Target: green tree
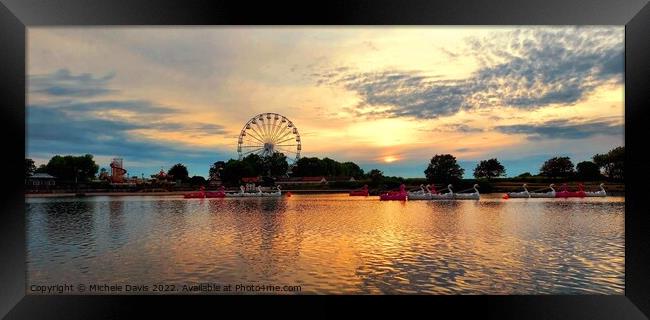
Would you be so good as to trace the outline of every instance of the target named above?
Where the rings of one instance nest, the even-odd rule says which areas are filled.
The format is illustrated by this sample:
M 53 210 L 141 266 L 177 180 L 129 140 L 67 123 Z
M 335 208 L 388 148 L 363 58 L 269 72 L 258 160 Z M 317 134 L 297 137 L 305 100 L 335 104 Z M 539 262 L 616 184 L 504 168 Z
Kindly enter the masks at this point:
M 46 164 L 42 164 L 33 172 L 36 173 L 47 173 L 47 166 Z
M 205 186 L 207 182 L 205 178 L 201 176 L 192 176 L 189 180 L 190 185 L 195 186 Z
M 625 150 L 624 146 L 620 146 L 611 150 L 605 154 L 598 154 L 594 155 L 593 160 L 596 165 L 603 170 L 604 173 L 608 178 L 618 180 L 624 180 L 624 172 Z
M 229 185 L 238 185 L 240 182 L 242 177 L 249 177 L 258 175 L 258 170 L 257 170 L 251 166 L 250 162 L 246 162 L 238 160 L 230 159 L 225 164 L 224 168 L 221 172 L 221 178 L 223 182 Z
M 464 173 L 464 169 L 459 166 L 454 156 L 450 154 L 443 154 L 439 155 L 435 155 L 431 160 L 427 168 L 424 172 L 427 179 L 430 183 L 444 183 L 442 184 L 456 183 L 460 182 Z
M 352 162 L 345 162 L 341 164 L 342 170 L 342 175 L 354 177 L 355 179 L 359 179 L 363 177 L 364 175 L 364 170 L 359 167 L 356 163 Z
M 384 177 L 383 172 L 378 169 L 373 169 L 369 171 L 367 175 L 370 180 L 370 186 L 375 187 L 376 187 L 380 185 L 384 182 Z
M 332 159 L 326 157 L 321 160 L 321 165 L 324 169 L 324 175 L 329 176 L 340 176 L 342 171 L 342 167 L 340 163 Z
M 180 163 L 177 163 L 170 168 L 167 173 L 168 175 L 172 175 L 174 180 L 180 180 L 184 182 L 188 180 L 188 176 L 189 176 L 188 170 L 186 166 Z
M 32 159 L 26 158 L 25 161 L 25 176 L 26 178 L 32 175 L 33 175 L 36 170 L 36 167 L 34 162 Z
M 266 172 L 271 176 L 280 176 L 285 175 L 288 169 L 288 164 L 286 156 L 283 153 L 275 152 L 271 155 L 263 158 L 264 168 L 264 172 Z
M 595 163 L 591 161 L 584 161 L 576 164 L 576 176 L 580 179 L 588 181 L 598 180 L 598 179 L 602 178 L 602 174 L 601 174 L 599 166 Z
M 478 179 L 483 178 L 491 179 L 492 178 L 503 176 L 505 175 L 505 167 L 495 158 L 487 160 L 483 160 L 479 162 L 474 170 L 474 177 Z
M 319 159 L 315 157 L 303 157 L 297 161 L 295 166 L 292 171 L 294 176 L 302 177 L 311 176 L 322 176 L 327 175 L 326 167 L 323 162 Z
M 293 169 L 293 176 L 351 176 L 357 178 L 362 178 L 364 175 L 364 171 L 356 164 L 352 162 L 347 162 L 341 163 L 335 160 L 326 157 L 326 158 L 321 159 L 314 157 L 309 158 L 305 157 L 300 158 Z
M 246 169 L 246 173 L 243 177 L 259 176 L 269 171 L 264 169 L 266 165 L 264 159 L 260 156 L 256 154 L 251 153 L 245 157 L 241 160 L 247 168 Z
M 210 166 L 209 173 L 209 177 L 212 178 L 221 178 L 221 173 L 225 166 L 225 162 L 223 161 L 218 161 L 216 162 Z
M 93 155 L 87 154 L 82 156 L 74 156 L 70 155 L 62 156 L 56 155 L 50 159 L 46 167 L 46 172 L 64 181 L 71 182 L 86 182 L 94 178 L 100 168 L 93 159 Z
M 546 161 L 542 166 L 540 170 L 540 175 L 552 178 L 566 178 L 571 177 L 574 173 L 574 165 L 571 161 L 569 157 L 555 157 Z

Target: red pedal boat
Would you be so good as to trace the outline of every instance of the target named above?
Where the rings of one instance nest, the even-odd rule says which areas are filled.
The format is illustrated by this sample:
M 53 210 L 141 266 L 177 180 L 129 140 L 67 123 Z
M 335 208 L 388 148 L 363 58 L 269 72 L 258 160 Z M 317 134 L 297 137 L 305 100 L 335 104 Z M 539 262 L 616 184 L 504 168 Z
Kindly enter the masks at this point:
M 388 200 L 392 200 L 403 201 L 407 200 L 407 193 L 405 189 L 405 185 L 403 184 L 402 184 L 399 191 L 390 191 L 386 193 L 380 195 L 380 200 L 384 200 L 384 201 Z
M 205 198 L 205 193 L 204 191 L 200 191 L 198 192 L 194 192 L 186 193 L 184 194 L 184 198 Z
M 221 189 L 217 191 L 205 191 L 205 187 L 201 186 L 200 191 L 196 192 L 192 192 L 184 194 L 184 198 L 224 198 L 225 196 L 225 191 L 223 187 L 219 188 Z
M 365 185 L 360 189 L 354 190 L 349 192 L 349 196 L 368 196 L 369 194 L 368 186 L 366 185 Z
M 225 188 L 222 186 L 221 186 L 218 191 L 206 191 L 205 193 L 205 197 L 208 198 L 224 198 L 225 196 Z
M 579 190 L 577 191 L 568 191 L 566 183 L 562 185 L 562 189 L 561 191 L 557 191 L 555 195 L 556 198 L 573 198 L 577 197 L 582 198 L 586 196 L 586 194 L 583 189 L 583 185 L 581 184 L 578 185 Z

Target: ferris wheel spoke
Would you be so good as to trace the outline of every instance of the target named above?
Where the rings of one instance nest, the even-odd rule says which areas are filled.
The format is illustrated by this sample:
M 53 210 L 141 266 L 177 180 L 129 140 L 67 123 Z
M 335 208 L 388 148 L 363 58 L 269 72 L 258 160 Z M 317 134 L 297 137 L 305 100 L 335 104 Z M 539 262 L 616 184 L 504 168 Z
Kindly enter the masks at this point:
M 269 119 L 267 119 L 267 126 L 269 134 L 269 137 L 272 136 L 272 132 L 273 126 L 272 128 L 271 120 Z M 271 116 L 267 114 L 267 117 Z
M 264 121 L 262 121 L 262 128 L 264 135 L 264 140 L 268 142 L 269 140 L 269 135 L 268 128 Z
M 279 127 L 275 129 L 274 132 L 271 137 L 271 140 L 274 144 L 276 141 L 278 136 L 283 133 L 283 128 L 281 127 Z
M 244 146 L 240 146 L 243 148 L 261 148 L 259 149 L 263 148 L 263 146 L 257 145 L 248 145 Z
M 270 119 L 266 119 L 266 115 L 265 118 L 264 116 L 265 120 L 263 120 L 263 123 L 266 130 L 267 136 L 268 137 L 270 138 L 271 134 Z
M 275 143 L 293 132 L 286 126 L 282 126 L 279 131 L 277 135 L 274 137 L 274 141 Z
M 274 146 L 278 147 L 282 146 L 283 147 L 287 146 L 290 147 L 295 146 L 299 146 L 296 144 L 289 144 L 291 145 L 286 144 L 282 145 L 281 144 L 277 144 Z
M 251 138 L 252 138 L 263 144 L 265 143 L 259 138 L 253 135 L 246 135 L 249 136 Z
M 255 128 L 251 127 L 251 129 L 259 138 L 262 143 L 264 143 L 264 135 L 261 131 L 261 130 L 257 124 L 258 130 L 255 130 Z
M 282 125 L 281 127 L 278 123 L 277 125 L 277 119 L 274 123 L 273 132 L 272 130 L 271 139 L 273 142 L 277 136 L 282 130 Z
M 292 134 L 292 131 L 290 130 L 288 131 L 274 141 L 275 143 L 279 143 L 283 142 L 281 140 L 285 138 L 291 134 Z
M 279 141 L 275 144 L 279 144 L 290 141 L 295 139 L 295 137 L 291 137 L 286 139 L 285 140 Z
M 282 122 L 278 123 L 276 121 L 276 128 L 275 132 L 273 136 L 273 139 L 277 138 L 283 132 L 285 128 L 286 127 L 282 125 Z
M 246 132 L 252 132 L 254 133 L 261 138 L 261 137 L 260 133 L 256 130 L 255 129 L 253 126 L 248 125 L 249 128 L 248 128 Z
M 265 137 L 265 134 L 262 127 L 261 128 L 260 124 L 259 120 L 255 122 L 255 125 L 257 128 L 256 132 L 263 138 Z

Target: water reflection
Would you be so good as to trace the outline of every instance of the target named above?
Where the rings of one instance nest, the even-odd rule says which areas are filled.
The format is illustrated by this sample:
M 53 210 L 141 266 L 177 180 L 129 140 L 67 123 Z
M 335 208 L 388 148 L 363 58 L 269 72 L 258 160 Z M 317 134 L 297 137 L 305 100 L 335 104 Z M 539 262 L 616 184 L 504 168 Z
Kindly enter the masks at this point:
M 622 198 L 573 200 L 523 199 L 483 199 L 479 201 L 433 201 L 381 202 L 371 198 L 352 198 L 345 195 L 295 195 L 289 198 L 209 199 L 182 199 L 171 197 L 102 197 L 82 199 L 27 199 L 28 261 L 29 282 L 39 283 L 70 279 L 77 281 L 124 283 L 155 281 L 182 284 L 188 282 L 247 283 L 263 283 L 303 285 L 303 293 L 371 293 L 488 294 L 622 294 L 624 286 L 624 202 Z

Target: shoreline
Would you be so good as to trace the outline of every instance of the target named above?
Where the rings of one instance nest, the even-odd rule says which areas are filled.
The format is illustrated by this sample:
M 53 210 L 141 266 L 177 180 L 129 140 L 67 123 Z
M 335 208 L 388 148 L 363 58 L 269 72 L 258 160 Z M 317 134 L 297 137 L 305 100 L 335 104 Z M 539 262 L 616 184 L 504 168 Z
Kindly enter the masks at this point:
M 189 191 L 171 191 L 169 192 L 100 192 L 78 193 L 26 193 L 24 198 L 47 198 L 70 197 L 74 197 L 81 198 L 86 197 L 107 196 L 111 197 L 128 196 L 182 196 Z M 286 190 L 282 192 L 290 192 L 293 194 L 336 194 L 347 193 L 351 190 Z M 607 196 L 618 197 L 625 197 L 625 192 L 617 192 L 608 192 Z M 506 192 L 485 192 L 481 195 L 502 195 Z M 369 197 L 377 197 L 378 195 L 371 194 Z

